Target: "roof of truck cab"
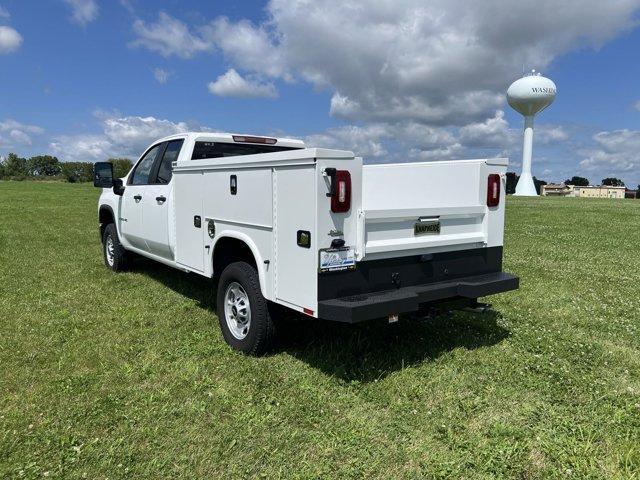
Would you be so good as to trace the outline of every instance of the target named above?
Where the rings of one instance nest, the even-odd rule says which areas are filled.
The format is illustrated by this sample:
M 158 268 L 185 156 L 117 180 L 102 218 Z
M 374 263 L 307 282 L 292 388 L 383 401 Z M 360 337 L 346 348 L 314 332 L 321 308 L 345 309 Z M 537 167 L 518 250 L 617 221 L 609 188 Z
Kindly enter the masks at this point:
M 200 131 L 202 132 L 191 131 L 172 135 L 163 138 L 157 141 L 166 141 L 179 138 L 187 138 L 191 140 L 202 140 L 214 142 L 229 143 L 237 143 L 263 145 L 262 143 L 242 142 L 235 142 L 233 136 L 269 138 L 275 138 L 276 142 L 273 146 L 297 148 L 302 149 L 306 147 L 302 140 L 287 138 L 261 135 L 232 133 Z
M 231 166 L 235 168 L 251 168 L 269 166 L 274 166 L 311 164 L 315 163 L 317 159 L 347 160 L 355 157 L 354 153 L 349 151 L 317 148 L 305 148 L 299 149 L 280 151 L 276 152 L 202 159 L 193 160 L 179 161 L 175 164 L 174 172 L 182 171 L 216 169 L 222 169 Z

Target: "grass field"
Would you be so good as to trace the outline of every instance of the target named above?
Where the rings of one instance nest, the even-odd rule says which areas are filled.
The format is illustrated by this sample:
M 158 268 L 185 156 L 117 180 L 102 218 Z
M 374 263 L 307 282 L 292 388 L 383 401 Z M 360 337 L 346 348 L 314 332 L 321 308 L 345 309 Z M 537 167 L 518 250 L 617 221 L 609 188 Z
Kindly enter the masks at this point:
M 493 297 L 494 315 L 455 314 L 447 318 L 353 327 L 306 321 L 291 326 L 278 351 L 264 358 L 248 358 L 230 351 L 222 339 L 215 316 L 211 283 L 141 259 L 129 273 L 113 274 L 104 267 L 96 227 L 96 190 L 89 186 L 57 183 L 0 182 L 0 478 L 413 478 L 639 478 L 640 467 L 640 201 L 508 198 L 504 269 L 521 276 L 521 290 Z

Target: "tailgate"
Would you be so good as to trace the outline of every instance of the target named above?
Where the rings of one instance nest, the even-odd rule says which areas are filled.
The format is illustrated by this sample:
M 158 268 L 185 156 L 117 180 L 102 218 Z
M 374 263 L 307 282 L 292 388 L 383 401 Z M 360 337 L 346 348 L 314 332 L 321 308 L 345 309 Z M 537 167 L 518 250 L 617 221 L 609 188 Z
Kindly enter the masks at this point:
M 496 173 L 505 176 L 507 159 L 489 159 L 374 165 L 364 165 L 363 170 L 363 192 L 362 207 L 358 214 L 358 235 L 357 244 L 358 260 L 417 254 L 478 247 L 502 245 L 502 233 L 504 222 L 504 182 L 500 181 L 501 201 L 497 207 L 487 208 L 487 175 Z

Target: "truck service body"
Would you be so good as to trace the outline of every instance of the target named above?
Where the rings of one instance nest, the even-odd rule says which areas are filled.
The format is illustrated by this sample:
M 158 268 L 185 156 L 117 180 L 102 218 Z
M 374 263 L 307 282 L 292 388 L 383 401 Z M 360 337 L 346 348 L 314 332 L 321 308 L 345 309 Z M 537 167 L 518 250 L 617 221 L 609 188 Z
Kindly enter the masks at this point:
M 458 299 L 472 304 L 476 298 L 518 288 L 518 278 L 502 271 L 506 159 L 488 159 L 363 165 L 362 159 L 347 151 L 305 147 L 301 141 L 240 135 L 193 132 L 170 136 L 153 143 L 123 180 L 113 179 L 107 163 L 96 164 L 95 185 L 104 187 L 99 200 L 100 225 L 106 265 L 117 271 L 131 251 L 187 272 L 220 279 L 217 310 L 225 339 L 235 348 L 254 354 L 266 350 L 275 330 L 268 306 L 274 302 L 311 317 L 344 322 L 356 322 L 418 311 L 421 306 Z

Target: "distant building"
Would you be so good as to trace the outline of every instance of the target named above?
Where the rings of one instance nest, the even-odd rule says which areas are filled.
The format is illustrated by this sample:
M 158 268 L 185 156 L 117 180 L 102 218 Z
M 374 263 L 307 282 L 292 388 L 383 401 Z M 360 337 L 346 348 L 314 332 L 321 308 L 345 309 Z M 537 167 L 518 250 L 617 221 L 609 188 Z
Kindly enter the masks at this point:
M 556 184 L 547 184 L 541 186 L 541 196 L 567 196 L 571 197 L 575 196 L 574 193 L 574 185 Z
M 618 187 L 616 186 L 612 186 L 600 185 L 602 186 L 597 186 L 575 187 L 575 197 L 600 198 L 608 198 L 625 199 L 625 192 L 626 188 L 623 186 Z
M 541 196 L 581 197 L 592 198 L 608 198 L 625 199 L 626 187 L 606 186 L 607 185 L 594 186 L 579 186 L 560 184 L 548 184 L 541 187 Z
M 626 189 L 625 194 L 625 198 L 628 198 L 633 199 L 638 198 L 638 190 Z

